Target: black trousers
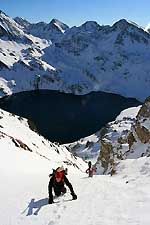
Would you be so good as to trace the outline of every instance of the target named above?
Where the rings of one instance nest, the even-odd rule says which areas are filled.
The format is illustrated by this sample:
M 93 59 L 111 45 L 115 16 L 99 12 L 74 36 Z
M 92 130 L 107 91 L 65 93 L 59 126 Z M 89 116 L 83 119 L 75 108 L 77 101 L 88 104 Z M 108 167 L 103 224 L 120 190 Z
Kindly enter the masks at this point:
M 54 192 L 56 196 L 60 196 L 61 194 L 65 194 L 66 192 L 66 187 L 62 186 L 61 188 L 54 187 Z

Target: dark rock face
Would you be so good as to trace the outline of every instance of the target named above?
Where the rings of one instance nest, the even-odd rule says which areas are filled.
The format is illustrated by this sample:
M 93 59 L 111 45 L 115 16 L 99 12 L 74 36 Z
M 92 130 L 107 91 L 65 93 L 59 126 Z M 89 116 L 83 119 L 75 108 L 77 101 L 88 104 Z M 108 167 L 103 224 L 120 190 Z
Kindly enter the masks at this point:
M 103 173 L 106 173 L 110 166 L 112 168 L 114 164 L 114 155 L 112 143 L 107 140 L 103 140 L 105 139 L 101 140 L 101 149 L 100 154 L 97 160 L 99 162 L 101 162 L 101 165 L 103 169 Z
M 147 97 L 145 101 L 139 112 L 137 116 L 137 120 L 135 125 L 135 129 L 134 127 L 136 133 L 138 137 L 142 143 L 150 143 L 150 97 Z

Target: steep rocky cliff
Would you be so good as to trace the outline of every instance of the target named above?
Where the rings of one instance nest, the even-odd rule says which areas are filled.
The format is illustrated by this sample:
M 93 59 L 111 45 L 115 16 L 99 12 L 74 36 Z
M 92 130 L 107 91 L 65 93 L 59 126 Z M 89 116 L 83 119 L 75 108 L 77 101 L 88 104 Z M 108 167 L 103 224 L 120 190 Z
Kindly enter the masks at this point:
M 101 173 L 112 173 L 116 171 L 116 166 L 119 162 L 121 160 L 133 158 L 137 158 L 145 156 L 150 156 L 150 97 L 147 97 L 142 106 L 136 108 L 132 108 L 125 110 L 117 117 L 115 121 L 110 123 L 106 126 L 105 131 L 101 140 L 101 150 L 97 162 L 99 168 Z

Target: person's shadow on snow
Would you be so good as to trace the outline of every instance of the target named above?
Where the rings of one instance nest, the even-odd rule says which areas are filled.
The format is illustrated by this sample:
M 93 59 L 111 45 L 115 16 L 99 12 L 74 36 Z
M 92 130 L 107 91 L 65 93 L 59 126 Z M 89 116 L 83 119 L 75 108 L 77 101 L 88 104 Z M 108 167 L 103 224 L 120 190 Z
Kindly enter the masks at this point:
M 28 206 L 24 211 L 23 214 L 27 209 L 28 211 L 26 216 L 34 215 L 38 215 L 38 213 L 43 206 L 48 204 L 48 198 L 41 199 L 37 201 L 36 202 L 34 198 L 32 199 L 31 200 Z M 35 211 L 33 210 L 36 209 Z

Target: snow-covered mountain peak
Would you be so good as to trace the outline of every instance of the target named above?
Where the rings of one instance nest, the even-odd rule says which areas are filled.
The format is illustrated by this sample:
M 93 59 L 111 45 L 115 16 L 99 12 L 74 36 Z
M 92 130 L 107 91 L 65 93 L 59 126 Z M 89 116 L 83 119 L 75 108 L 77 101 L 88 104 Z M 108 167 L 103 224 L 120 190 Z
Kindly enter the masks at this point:
M 121 31 L 127 30 L 131 28 L 134 29 L 139 28 L 137 29 L 142 29 L 143 31 L 143 28 L 134 22 L 129 20 L 123 19 L 120 20 L 115 23 L 114 23 L 112 27 L 117 29 Z
M 124 36 L 127 40 L 127 36 L 129 37 L 132 42 L 134 42 L 134 41 L 146 43 L 148 38 L 150 38 L 142 27 L 135 23 L 135 22 L 123 19 L 121 19 L 112 26 L 112 29 L 114 29 L 119 32 L 119 36 L 124 35 Z
M 113 28 L 114 27 L 121 30 L 124 29 L 125 29 L 130 25 L 128 21 L 125 19 L 120 19 L 120 20 L 113 24 Z
M 21 42 L 27 42 L 31 44 L 32 42 L 28 36 L 28 35 L 23 32 L 25 31 L 23 31 L 21 26 L 14 20 L 10 17 L 5 14 L 6 13 L 1 12 L 0 15 L 0 36 L 2 39 L 11 40 L 19 40 Z
M 128 23 L 133 25 L 134 26 L 138 28 L 143 29 L 143 27 L 133 21 L 129 20 L 127 20 Z
M 23 29 L 27 34 L 31 34 L 35 36 L 43 39 L 47 39 L 49 41 L 55 42 L 59 40 L 64 34 L 64 33 L 69 27 L 65 24 L 56 19 L 51 19 L 53 20 L 49 23 L 48 24 L 44 22 L 32 23 L 28 22 L 28 21 L 23 19 L 19 17 L 20 18 L 16 17 L 15 20 Z
M 31 23 L 24 18 L 20 17 L 15 17 L 14 20 L 20 25 L 24 28 L 27 28 Z
M 84 31 L 93 32 L 100 30 L 101 28 L 101 26 L 95 21 L 88 21 L 86 22 L 80 26 L 80 28 L 86 30 Z
M 0 17 L 9 17 L 4 11 L 0 10 Z
M 148 32 L 149 34 L 150 32 L 150 22 L 148 22 L 144 29 L 144 31 Z
M 14 28 L 15 25 L 18 29 L 19 28 L 18 24 L 10 17 L 3 12 L 1 10 L 0 14 L 0 18 L 1 26 L 3 25 L 7 25 L 9 27 L 11 24 Z
M 68 29 L 69 29 L 69 26 L 68 26 L 62 22 L 57 19 L 53 18 L 55 19 L 52 19 L 49 25 L 54 27 L 58 29 L 59 31 L 63 33 Z

